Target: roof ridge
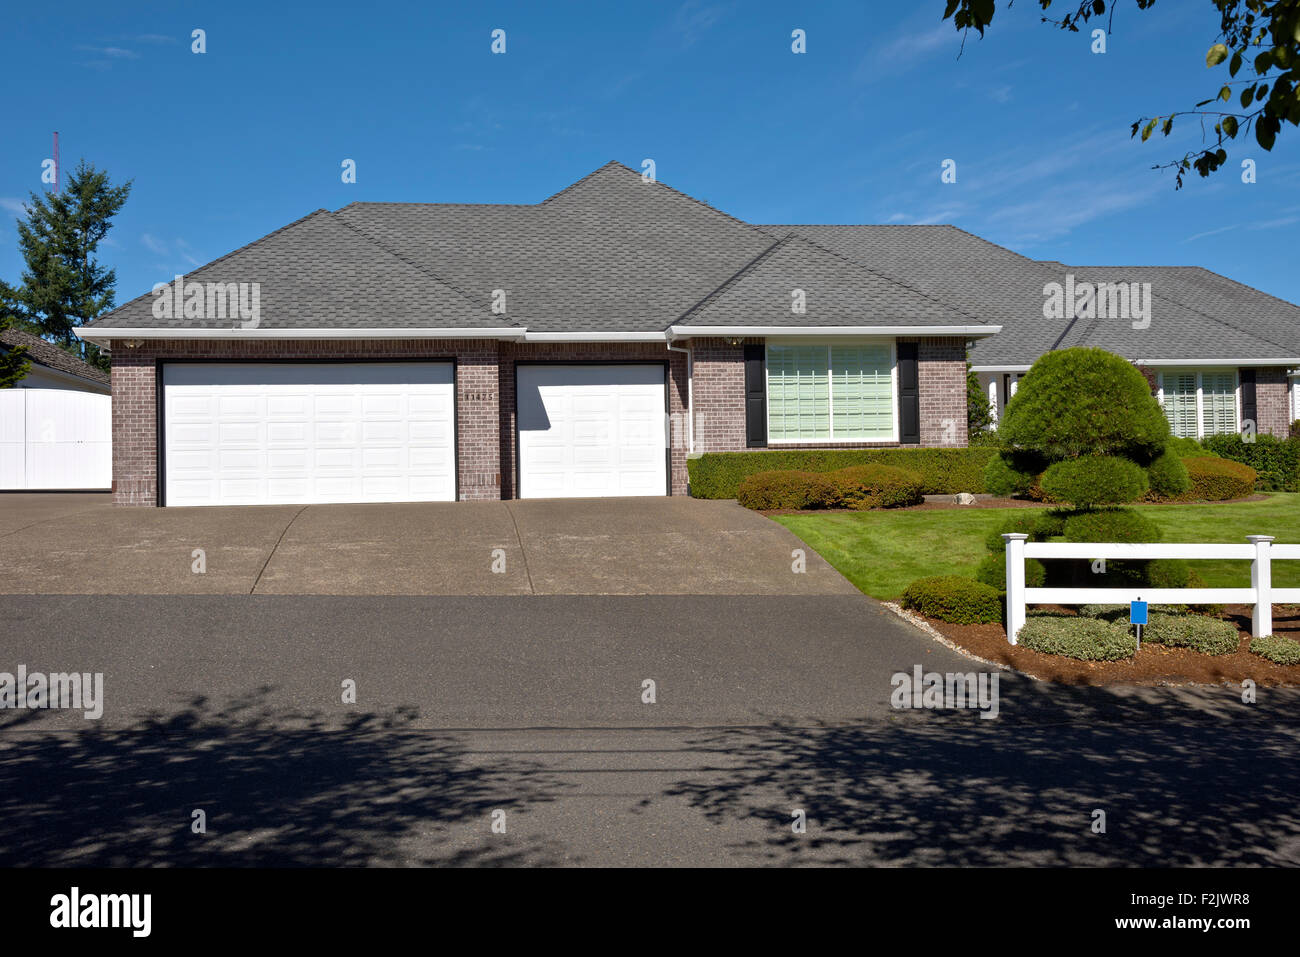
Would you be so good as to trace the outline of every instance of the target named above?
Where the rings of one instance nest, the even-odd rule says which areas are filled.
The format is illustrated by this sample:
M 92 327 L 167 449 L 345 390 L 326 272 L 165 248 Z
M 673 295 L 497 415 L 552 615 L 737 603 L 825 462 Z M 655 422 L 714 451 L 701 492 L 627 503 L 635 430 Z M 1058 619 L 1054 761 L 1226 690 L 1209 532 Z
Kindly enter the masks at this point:
M 304 222 L 320 214 L 333 215 L 330 211 L 323 208 L 319 208 L 275 230 L 245 244 L 196 268 L 200 270 L 213 266 L 272 237 Z M 141 300 L 155 294 L 152 290 L 135 297 L 90 321 L 82 326 L 90 326 Z
M 331 219 L 337 222 L 367 242 L 446 287 L 459 296 L 476 311 L 484 310 L 484 307 L 455 285 L 422 265 L 411 260 L 374 238 L 357 226 L 330 212 Z M 507 322 L 507 325 L 516 325 L 517 323 Z M 486 317 L 492 315 L 485 312 Z
M 465 203 L 437 202 L 392 201 L 354 201 L 332 212 L 341 213 L 354 207 L 369 206 L 406 206 L 429 207 L 459 207 L 482 208 L 534 208 L 540 204 L 533 203 Z
M 777 239 L 746 263 L 742 264 L 735 272 L 717 287 L 680 315 L 675 322 L 682 322 L 716 300 L 728 289 L 738 282 L 742 276 L 749 274 L 762 262 L 792 237 L 791 234 Z M 670 326 L 676 323 L 669 322 Z
M 968 312 L 963 308 L 944 301 L 917 288 L 904 281 L 882 272 L 855 259 L 849 258 L 814 241 L 805 236 L 796 235 L 792 234 L 794 238 L 806 243 L 852 266 L 866 271 L 886 281 L 894 284 L 928 300 L 963 315 L 981 325 L 991 324 Z
M 545 198 L 535 205 L 540 206 L 544 205 L 576 188 L 609 167 L 618 166 L 633 172 L 630 168 L 615 160 L 610 160 L 571 183 L 567 186 Z
M 1272 300 L 1293 308 L 1300 308 L 1297 304 L 1272 294 L 1268 292 L 1202 266 L 1194 266 L 1174 267 L 1177 268 L 1196 269 L 1240 287 L 1267 297 Z

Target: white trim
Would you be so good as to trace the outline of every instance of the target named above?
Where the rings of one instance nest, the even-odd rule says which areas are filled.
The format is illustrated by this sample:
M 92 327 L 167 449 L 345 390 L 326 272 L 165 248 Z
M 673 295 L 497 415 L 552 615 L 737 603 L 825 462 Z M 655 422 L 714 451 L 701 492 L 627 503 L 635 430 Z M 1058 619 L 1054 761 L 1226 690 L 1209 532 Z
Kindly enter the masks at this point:
M 804 446 L 831 443 L 900 443 L 900 401 L 898 377 L 897 341 L 891 338 L 883 340 L 889 344 L 890 356 L 892 431 L 891 437 L 863 437 L 859 436 L 837 437 L 834 430 L 833 375 L 831 360 L 831 350 L 836 345 L 860 344 L 879 344 L 878 340 L 885 337 L 868 338 L 858 337 L 843 342 L 829 341 L 824 337 L 811 341 L 801 341 L 803 336 L 770 338 L 764 345 L 764 363 L 765 393 L 764 397 L 765 429 L 768 446 Z M 772 439 L 770 427 L 770 378 L 768 370 L 768 354 L 770 346 L 821 346 L 824 342 L 827 353 L 828 391 L 828 438 L 814 438 Z
M 526 332 L 523 338 L 527 342 L 665 342 L 671 338 L 668 332 L 582 332 L 538 333 Z
M 1030 365 L 972 365 L 971 371 L 978 373 L 1022 373 L 1026 372 L 1030 369 Z
M 1003 327 L 999 325 L 946 326 L 705 326 L 673 325 L 669 328 L 673 336 L 690 337 L 842 336 L 958 336 L 983 337 L 997 334 Z
M 1202 440 L 1208 434 L 1241 434 L 1242 411 L 1241 396 L 1240 368 L 1228 366 L 1204 366 L 1202 367 L 1180 367 L 1169 371 L 1195 375 L 1196 413 L 1196 440 Z M 1204 427 L 1204 410 L 1203 373 L 1214 373 L 1232 372 L 1234 379 L 1233 387 L 1235 432 L 1231 433 L 1206 433 Z M 1164 373 L 1157 373 L 1157 399 L 1163 411 L 1165 402 Z
M 1206 359 L 1161 359 L 1157 360 L 1139 359 L 1129 360 L 1133 363 L 1138 365 L 1168 367 L 1194 367 L 1210 369 L 1221 369 L 1247 367 L 1279 365 L 1291 365 L 1300 360 L 1271 358 L 1267 359 Z
M 130 340 L 211 339 L 215 340 L 242 339 L 503 339 L 524 340 L 525 328 L 499 327 L 476 329 L 444 328 L 398 328 L 392 327 L 363 329 L 353 328 L 304 328 L 300 329 L 223 327 L 218 328 L 145 328 L 77 327 L 73 330 L 79 338 L 104 345 L 112 339 Z

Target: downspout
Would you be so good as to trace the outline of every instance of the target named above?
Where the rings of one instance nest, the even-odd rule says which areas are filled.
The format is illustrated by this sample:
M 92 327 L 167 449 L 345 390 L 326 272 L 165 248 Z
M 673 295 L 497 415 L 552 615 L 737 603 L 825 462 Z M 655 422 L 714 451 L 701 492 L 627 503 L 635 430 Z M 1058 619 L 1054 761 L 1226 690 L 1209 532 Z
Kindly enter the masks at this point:
M 693 404 L 693 348 L 677 347 L 673 345 L 673 338 L 670 331 L 666 338 L 666 345 L 668 350 L 682 353 L 686 355 L 687 369 L 687 410 L 688 454 L 694 454 L 694 427 Z

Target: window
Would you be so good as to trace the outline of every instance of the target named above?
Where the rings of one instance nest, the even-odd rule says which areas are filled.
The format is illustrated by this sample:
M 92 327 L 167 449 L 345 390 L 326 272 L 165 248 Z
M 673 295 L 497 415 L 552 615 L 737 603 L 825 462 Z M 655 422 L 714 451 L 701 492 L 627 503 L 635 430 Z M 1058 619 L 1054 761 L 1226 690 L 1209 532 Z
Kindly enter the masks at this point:
M 1199 438 L 1211 434 L 1240 432 L 1237 400 L 1237 374 L 1235 370 L 1172 370 L 1163 372 L 1160 378 L 1161 400 L 1173 434 L 1178 437 Z
M 894 350 L 891 342 L 817 345 L 767 344 L 768 418 L 769 442 L 827 441 L 896 441 L 894 386 Z

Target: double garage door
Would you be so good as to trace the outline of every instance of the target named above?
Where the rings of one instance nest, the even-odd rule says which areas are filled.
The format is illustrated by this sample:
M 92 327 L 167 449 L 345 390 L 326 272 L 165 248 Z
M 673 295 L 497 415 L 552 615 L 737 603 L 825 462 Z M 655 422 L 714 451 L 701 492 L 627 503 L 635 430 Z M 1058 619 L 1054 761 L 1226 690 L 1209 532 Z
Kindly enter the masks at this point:
M 171 506 L 423 501 L 451 501 L 457 496 L 455 369 L 451 362 L 355 363 L 168 363 L 162 367 L 164 504 Z M 524 497 L 663 495 L 667 492 L 665 386 L 663 365 L 547 365 L 518 366 L 518 494 Z

